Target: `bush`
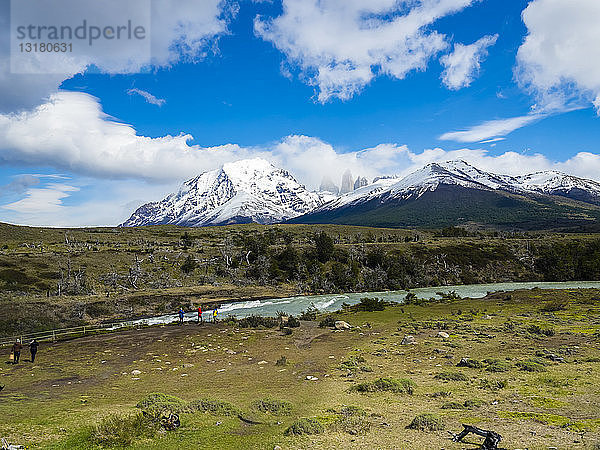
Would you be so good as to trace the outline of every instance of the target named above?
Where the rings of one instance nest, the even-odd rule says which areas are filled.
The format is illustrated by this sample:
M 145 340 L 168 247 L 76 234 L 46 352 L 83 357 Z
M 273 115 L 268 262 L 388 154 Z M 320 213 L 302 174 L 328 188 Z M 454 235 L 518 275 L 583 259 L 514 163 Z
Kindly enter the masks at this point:
M 487 364 L 486 371 L 494 373 L 503 372 L 507 372 L 512 368 L 511 364 L 505 361 L 494 359 L 487 359 L 483 361 Z
M 463 409 L 463 404 L 456 402 L 446 402 L 448 403 L 444 403 L 441 407 L 441 409 Z
M 262 327 L 269 328 L 273 328 L 277 326 L 278 322 L 277 318 L 252 315 L 245 318 L 239 319 L 236 324 L 241 328 L 258 328 Z
M 276 362 L 275 366 L 283 366 L 287 365 L 287 360 L 286 356 L 281 356 Z
M 319 326 L 321 328 L 334 327 L 335 325 L 336 320 L 334 316 L 330 315 L 329 315 L 324 318 L 324 319 L 320 321 Z
M 311 418 L 302 418 L 295 421 L 291 426 L 287 428 L 284 434 L 290 436 L 311 435 L 324 433 L 325 427 L 318 420 Z
M 425 413 L 426 414 L 421 414 L 415 417 L 412 421 L 406 428 L 413 429 L 423 431 L 435 431 L 444 429 L 444 424 L 442 418 L 438 416 L 433 414 Z
M 357 310 L 362 311 L 366 311 L 370 312 L 377 311 L 383 311 L 387 303 L 383 300 L 378 298 L 373 298 L 365 297 L 360 299 L 360 303 L 357 306 Z
M 449 391 L 438 391 L 431 394 L 429 395 L 433 398 L 444 398 L 449 397 L 453 394 Z
M 309 321 L 313 321 L 317 320 L 318 310 L 312 302 L 308 309 L 304 311 L 303 310 L 299 318 L 300 320 Z
M 470 409 L 479 407 L 485 405 L 486 402 L 482 400 L 478 399 L 468 399 L 470 400 L 466 400 L 463 404 L 464 407 Z
M 239 414 L 239 410 L 233 405 L 227 402 L 218 400 L 206 399 L 199 399 L 191 402 L 187 404 L 187 410 L 190 412 L 195 412 L 197 411 L 204 412 L 219 416 L 236 416 Z
M 261 412 L 268 413 L 275 415 L 287 415 L 291 414 L 292 408 L 292 404 L 289 402 L 268 398 L 266 399 L 258 400 L 252 403 L 252 407 L 257 410 Z
M 358 370 L 365 372 L 372 372 L 373 370 L 371 367 L 364 363 L 366 362 L 365 358 L 359 355 L 357 356 L 351 356 L 348 360 L 342 361 L 338 369 L 350 371 L 354 373 Z
M 462 373 L 461 372 L 445 371 L 447 372 L 442 372 L 434 376 L 436 377 L 433 378 L 445 381 L 468 381 L 468 377 Z
M 286 326 L 290 328 L 295 328 L 300 327 L 301 324 L 299 320 L 293 316 L 291 315 L 290 315 L 287 322 Z
M 334 423 L 332 426 L 333 429 L 337 429 L 346 433 L 353 435 L 363 435 L 370 431 L 371 423 L 365 419 L 366 415 L 366 412 L 360 408 L 356 407 L 345 407 L 340 414 L 339 418 Z
M 506 380 L 493 380 L 483 379 L 481 380 L 480 381 L 480 388 L 485 389 L 487 389 L 491 391 L 495 391 L 503 389 L 507 387 L 508 385 L 508 381 Z
M 186 408 L 186 402 L 178 397 L 162 393 L 151 393 L 142 399 L 136 406 L 136 407 L 146 411 L 159 412 L 169 410 L 176 413 L 184 411 Z
M 484 365 L 481 361 L 475 360 L 477 359 L 462 358 L 460 362 L 457 365 L 457 367 L 463 367 L 474 368 L 478 369 L 483 367 Z
M 536 361 L 530 360 L 526 361 L 521 361 L 516 363 L 517 367 L 519 367 L 521 371 L 534 372 L 546 372 L 547 370 L 543 365 Z
M 416 385 L 412 380 L 406 379 L 380 378 L 371 382 L 361 383 L 353 387 L 352 390 L 360 393 L 383 392 L 405 393 L 411 395 L 414 393 L 414 389 Z
M 91 438 L 94 443 L 101 446 L 116 447 L 126 447 L 132 444 L 135 440 L 143 437 L 150 438 L 154 436 L 159 428 L 158 423 L 152 420 L 152 418 L 141 413 L 135 413 L 137 414 L 123 415 L 114 414 L 106 417 L 98 424 L 94 428 L 92 432 Z

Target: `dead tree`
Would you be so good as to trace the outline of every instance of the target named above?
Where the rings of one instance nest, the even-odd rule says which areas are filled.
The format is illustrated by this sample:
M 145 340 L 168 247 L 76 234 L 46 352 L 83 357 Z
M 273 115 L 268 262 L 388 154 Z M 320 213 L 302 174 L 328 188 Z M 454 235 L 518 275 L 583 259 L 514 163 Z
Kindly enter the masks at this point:
M 450 433 L 453 437 L 453 442 L 459 442 L 470 433 L 472 433 L 485 438 L 484 442 L 482 443 L 481 450 L 498 450 L 498 444 L 502 441 L 502 436 L 494 431 L 484 430 L 474 426 L 462 424 L 464 428 L 462 432 L 458 434 Z

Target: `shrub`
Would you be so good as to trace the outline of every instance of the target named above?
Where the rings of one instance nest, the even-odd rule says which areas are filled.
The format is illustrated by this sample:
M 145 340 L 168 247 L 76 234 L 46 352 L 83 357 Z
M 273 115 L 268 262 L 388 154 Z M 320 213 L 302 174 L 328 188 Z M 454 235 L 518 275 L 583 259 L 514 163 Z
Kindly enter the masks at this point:
M 502 360 L 492 359 L 487 359 L 483 361 L 487 364 L 486 371 L 494 373 L 503 372 L 507 372 L 512 368 L 511 364 L 507 362 Z
M 382 311 L 385 309 L 386 303 L 384 300 L 377 298 L 373 298 L 365 297 L 360 299 L 360 303 L 356 306 L 359 311 L 366 311 L 370 312 L 377 311 Z
M 194 412 L 198 411 L 208 413 L 219 416 L 236 416 L 239 414 L 239 410 L 233 405 L 227 402 L 218 400 L 206 399 L 200 399 L 189 402 L 187 406 L 187 411 Z
M 508 385 L 508 381 L 506 380 L 493 380 L 483 379 L 481 380 L 480 381 L 480 388 L 485 389 L 487 389 L 491 391 L 495 391 L 503 389 L 507 387 Z
M 406 379 L 380 378 L 371 382 L 361 383 L 353 387 L 352 390 L 361 393 L 380 392 L 387 391 L 385 392 L 404 393 L 411 395 L 414 393 L 414 389 L 416 385 L 412 380 Z
M 173 412 L 182 412 L 186 407 L 186 402 L 178 397 L 162 393 L 151 393 L 138 402 L 136 407 L 147 411 L 162 412 L 160 411 L 170 410 Z
M 318 420 L 311 418 L 300 418 L 294 422 L 291 426 L 286 429 L 285 434 L 286 435 L 296 436 L 301 435 L 309 435 L 320 434 L 324 432 L 325 430 L 324 426 Z
M 312 302 L 308 309 L 302 312 L 300 316 L 299 315 L 300 320 L 309 321 L 315 321 L 317 318 L 318 313 L 318 309 L 315 306 Z
M 320 321 L 319 326 L 321 328 L 334 327 L 335 325 L 336 320 L 334 316 L 333 315 L 329 315 L 324 318 L 324 319 Z
M 466 358 L 462 358 L 458 364 L 457 363 L 457 367 L 463 367 L 474 368 L 478 369 L 483 367 L 484 365 L 482 362 L 475 359 Z
M 332 427 L 352 435 L 363 435 L 369 432 L 371 427 L 371 423 L 365 419 L 364 415 L 343 415 L 334 422 Z
M 358 370 L 365 372 L 371 372 L 374 370 L 369 366 L 363 363 L 367 362 L 364 357 L 359 355 L 357 356 L 351 356 L 348 360 L 342 361 L 338 369 L 342 370 L 346 370 L 350 371 L 354 373 Z
M 287 360 L 286 356 L 281 356 L 276 362 L 275 366 L 283 366 L 287 365 Z
M 470 400 L 466 400 L 463 404 L 464 407 L 470 409 L 479 407 L 485 405 L 485 401 L 478 399 L 468 399 Z
M 453 394 L 449 391 L 438 391 L 431 394 L 429 395 L 433 398 L 444 398 L 449 397 Z
M 292 409 L 292 405 L 290 402 L 277 400 L 276 399 L 266 398 L 267 399 L 258 400 L 252 403 L 252 407 L 257 410 L 261 412 L 268 413 L 275 415 L 287 415 L 291 414 Z
M 240 328 L 257 328 L 261 327 L 270 328 L 276 327 L 278 324 L 277 318 L 252 315 L 241 319 L 236 322 Z
M 468 381 L 468 377 L 462 373 L 461 372 L 445 371 L 447 372 L 442 372 L 434 376 L 435 380 L 436 379 L 447 381 Z
M 436 415 L 428 413 L 424 413 L 426 414 L 421 414 L 415 417 L 412 421 L 406 428 L 413 429 L 423 431 L 435 431 L 443 429 L 444 425 L 442 418 Z
M 441 407 L 441 409 L 463 409 L 463 404 L 456 402 L 446 402 L 448 403 L 444 403 Z
M 126 447 L 130 445 L 137 439 L 144 437 L 150 438 L 155 435 L 159 428 L 158 423 L 152 420 L 152 418 L 141 413 L 127 415 L 122 415 L 114 414 L 106 417 L 93 428 L 91 438 L 94 443 L 101 446 L 120 447 Z
M 527 361 L 521 361 L 516 363 L 517 367 L 519 367 L 521 371 L 534 372 L 546 372 L 547 370 L 543 365 L 535 361 L 529 360 Z
M 287 327 L 291 328 L 295 328 L 300 327 L 301 324 L 299 320 L 293 316 L 291 315 L 290 315 L 287 322 Z

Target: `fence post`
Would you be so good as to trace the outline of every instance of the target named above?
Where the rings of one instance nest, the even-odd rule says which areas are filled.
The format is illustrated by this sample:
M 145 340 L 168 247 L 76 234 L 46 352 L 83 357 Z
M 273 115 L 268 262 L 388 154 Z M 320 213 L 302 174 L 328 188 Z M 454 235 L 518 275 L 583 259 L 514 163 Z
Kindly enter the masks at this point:
M 55 331 L 54 329 L 52 332 L 52 338 L 53 342 L 56 342 L 56 338 Z
M 86 328 L 84 325 L 83 330 L 83 334 L 85 337 L 86 332 Z

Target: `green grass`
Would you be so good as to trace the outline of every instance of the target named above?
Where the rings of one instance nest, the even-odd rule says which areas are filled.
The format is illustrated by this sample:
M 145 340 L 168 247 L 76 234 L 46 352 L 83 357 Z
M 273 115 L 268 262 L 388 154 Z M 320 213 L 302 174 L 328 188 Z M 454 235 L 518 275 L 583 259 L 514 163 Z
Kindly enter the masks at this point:
M 600 415 L 596 406 L 600 401 L 600 352 L 596 332 L 600 331 L 600 299 L 600 290 L 531 291 L 492 294 L 482 299 L 465 299 L 409 305 L 386 306 L 384 311 L 344 311 L 335 315 L 361 329 L 340 332 L 318 327 L 319 321 L 303 322 L 289 337 L 276 328 L 240 328 L 228 323 L 147 328 L 42 345 L 35 366 L 25 361 L 17 366 L 0 365 L 0 384 L 7 386 L 0 393 L 0 434 L 16 444 L 45 449 L 93 449 L 126 443 L 132 449 L 256 448 L 260 449 L 287 448 L 443 448 L 458 450 L 463 444 L 449 442 L 447 431 L 460 432 L 463 422 L 501 433 L 505 448 L 584 448 L 587 443 L 600 441 Z M 179 411 L 181 427 L 173 431 L 151 431 L 136 419 L 141 410 Z M 569 299 L 568 308 L 549 315 L 539 307 L 556 299 Z M 532 324 L 555 327 L 554 336 L 539 336 L 526 331 Z M 456 368 L 461 359 L 471 357 L 483 363 L 482 368 Z M 542 373 L 520 370 L 520 362 L 534 363 L 547 369 Z M 436 335 L 441 329 L 449 333 L 457 346 L 449 347 Z M 400 345 L 406 333 L 415 336 L 417 345 Z M 488 366 L 508 364 L 507 372 L 487 371 Z M 563 356 L 566 362 L 555 363 L 545 357 L 548 353 Z M 435 377 L 445 373 L 464 375 L 460 377 Z M 573 442 L 584 432 L 584 442 Z M 276 364 L 285 355 L 285 365 Z M 367 364 L 372 372 L 359 369 Z

